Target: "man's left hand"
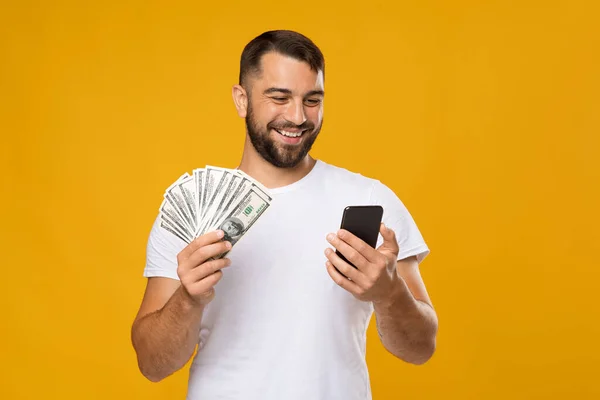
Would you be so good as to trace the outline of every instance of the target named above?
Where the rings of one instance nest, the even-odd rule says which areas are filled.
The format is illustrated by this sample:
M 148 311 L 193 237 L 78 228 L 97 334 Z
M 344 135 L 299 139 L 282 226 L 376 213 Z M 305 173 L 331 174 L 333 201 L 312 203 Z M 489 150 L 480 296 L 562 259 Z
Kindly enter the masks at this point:
M 397 272 L 396 267 L 399 250 L 394 231 L 381 224 L 380 232 L 384 240 L 381 246 L 375 249 L 348 231 L 341 228 L 336 234 L 327 235 L 328 242 L 344 256 L 355 268 L 342 259 L 330 247 L 324 251 L 328 260 L 326 264 L 328 273 L 337 284 L 351 293 L 358 299 L 363 301 L 384 302 L 390 299 L 400 277 Z

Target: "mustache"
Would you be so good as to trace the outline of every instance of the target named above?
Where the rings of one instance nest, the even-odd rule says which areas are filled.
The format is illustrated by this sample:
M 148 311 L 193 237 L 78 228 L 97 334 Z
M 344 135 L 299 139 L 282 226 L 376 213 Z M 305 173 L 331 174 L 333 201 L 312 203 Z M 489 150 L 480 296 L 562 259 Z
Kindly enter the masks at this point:
M 313 130 L 315 126 L 312 122 L 306 121 L 305 122 L 299 125 L 294 124 L 290 123 L 284 123 L 280 124 L 274 123 L 268 123 L 267 128 L 275 129 L 280 130 L 284 130 L 288 128 L 296 129 L 301 130 Z

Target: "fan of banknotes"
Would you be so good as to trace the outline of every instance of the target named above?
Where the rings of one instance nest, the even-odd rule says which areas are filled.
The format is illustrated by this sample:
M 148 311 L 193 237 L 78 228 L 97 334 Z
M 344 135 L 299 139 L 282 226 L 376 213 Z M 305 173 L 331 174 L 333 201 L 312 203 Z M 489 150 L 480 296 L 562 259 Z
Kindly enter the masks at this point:
M 224 239 L 231 242 L 232 248 L 270 206 L 272 198 L 267 189 L 245 173 L 237 169 L 228 169 L 208 165 L 204 168 L 193 169 L 192 175 L 186 172 L 166 190 L 163 201 L 160 207 L 160 226 L 188 244 L 197 237 L 205 233 L 218 229 L 223 230 L 225 234 Z M 225 253 L 216 258 L 224 257 Z

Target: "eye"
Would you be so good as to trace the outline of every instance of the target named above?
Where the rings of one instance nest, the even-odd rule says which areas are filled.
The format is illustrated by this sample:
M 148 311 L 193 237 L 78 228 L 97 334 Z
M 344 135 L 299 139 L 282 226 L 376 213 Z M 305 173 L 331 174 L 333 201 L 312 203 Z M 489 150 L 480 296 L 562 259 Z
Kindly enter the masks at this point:
M 320 104 L 321 100 L 319 99 L 309 99 L 305 101 L 307 102 L 306 103 L 311 106 L 315 106 L 319 104 Z
M 286 100 L 286 98 L 282 97 L 272 97 L 272 99 L 276 101 L 280 101 L 281 102 Z

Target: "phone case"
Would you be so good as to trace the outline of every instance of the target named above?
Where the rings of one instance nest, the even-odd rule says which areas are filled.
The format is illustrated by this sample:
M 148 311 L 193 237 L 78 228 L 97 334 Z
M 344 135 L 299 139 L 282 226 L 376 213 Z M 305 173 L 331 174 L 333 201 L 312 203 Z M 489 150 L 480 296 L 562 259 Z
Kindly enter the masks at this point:
M 347 206 L 344 210 L 340 227 L 352 233 L 374 248 L 376 246 L 384 209 L 378 205 L 362 205 L 360 206 Z M 348 261 L 340 252 L 336 250 L 336 254 L 351 265 L 356 268 L 353 264 Z

